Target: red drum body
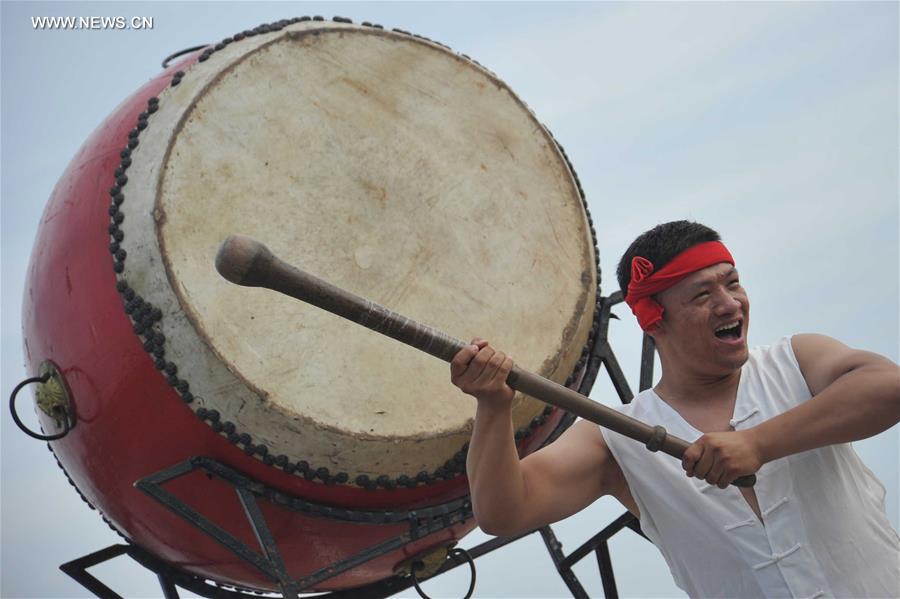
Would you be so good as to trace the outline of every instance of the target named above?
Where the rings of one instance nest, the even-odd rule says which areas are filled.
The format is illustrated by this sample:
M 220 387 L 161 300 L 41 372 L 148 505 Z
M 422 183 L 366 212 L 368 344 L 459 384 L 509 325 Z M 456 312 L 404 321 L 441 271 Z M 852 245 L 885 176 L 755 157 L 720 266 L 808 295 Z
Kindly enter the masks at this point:
M 30 374 L 52 361 L 64 377 L 77 425 L 50 448 L 79 492 L 123 535 L 152 555 L 192 575 L 245 588 L 274 590 L 279 583 L 135 486 L 135 482 L 196 456 L 211 458 L 286 496 L 330 509 L 315 514 L 261 498 L 259 504 L 290 577 L 300 580 L 406 532 L 406 521 L 355 521 L 333 516 L 342 510 L 408 513 L 466 498 L 465 458 L 475 402 L 450 385 L 447 364 L 273 292 L 235 287 L 217 276 L 213 263 L 218 244 L 230 233 L 252 234 L 281 256 L 344 288 L 459 337 L 482 335 L 514 355 L 520 365 L 562 383 L 577 383 L 591 330 L 598 282 L 594 244 L 578 184 L 552 137 L 502 82 L 476 64 L 432 42 L 402 33 L 347 23 L 293 20 L 237 35 L 164 71 L 123 102 L 87 140 L 61 178 L 45 210 L 31 259 L 24 303 L 25 354 Z M 163 485 L 167 491 L 250 547 L 259 547 L 233 486 L 196 470 Z M 410 556 L 457 541 L 477 524 L 461 502 L 455 521 L 313 585 L 317 589 L 350 588 L 385 578 Z M 517 397 L 513 414 L 522 455 L 540 447 L 564 416 L 529 397 Z M 45 432 L 59 432 L 58 422 L 38 411 Z

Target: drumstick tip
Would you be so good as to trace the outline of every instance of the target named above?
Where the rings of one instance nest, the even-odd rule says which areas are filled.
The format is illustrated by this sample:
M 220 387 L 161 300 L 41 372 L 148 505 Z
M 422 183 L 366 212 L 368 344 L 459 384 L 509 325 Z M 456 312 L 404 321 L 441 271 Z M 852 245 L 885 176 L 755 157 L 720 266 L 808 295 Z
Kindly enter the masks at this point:
M 242 235 L 231 235 L 222 242 L 215 259 L 215 265 L 218 272 L 226 279 L 238 285 L 251 286 L 259 285 L 262 279 L 261 269 L 264 265 L 260 259 L 271 258 L 271 252 L 260 242 L 250 237 Z

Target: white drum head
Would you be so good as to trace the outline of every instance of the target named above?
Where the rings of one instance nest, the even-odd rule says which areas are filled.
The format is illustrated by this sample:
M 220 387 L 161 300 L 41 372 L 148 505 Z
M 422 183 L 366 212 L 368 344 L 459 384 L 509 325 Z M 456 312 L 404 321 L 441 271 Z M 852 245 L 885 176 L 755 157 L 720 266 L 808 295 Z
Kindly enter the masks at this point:
M 167 313 L 163 321 L 170 356 L 202 405 L 267 447 L 270 453 L 354 477 L 430 473 L 457 453 L 470 435 L 475 402 L 450 384 L 448 364 L 323 311 L 268 290 L 242 288 L 224 281 L 213 268 L 216 251 L 228 234 L 256 237 L 282 258 L 338 286 L 465 340 L 479 334 L 513 356 L 519 365 L 561 382 L 570 374 L 588 337 L 597 286 L 593 247 L 582 202 L 569 169 L 551 137 L 519 99 L 492 74 L 439 45 L 400 34 L 347 24 L 299 23 L 263 40 L 243 40 L 192 66 L 181 83 L 160 98 L 161 111 L 142 139 L 130 177 L 145 178 L 143 197 L 127 202 L 128 282 Z M 517 396 L 514 414 L 516 426 L 524 426 L 544 408 L 540 401 Z

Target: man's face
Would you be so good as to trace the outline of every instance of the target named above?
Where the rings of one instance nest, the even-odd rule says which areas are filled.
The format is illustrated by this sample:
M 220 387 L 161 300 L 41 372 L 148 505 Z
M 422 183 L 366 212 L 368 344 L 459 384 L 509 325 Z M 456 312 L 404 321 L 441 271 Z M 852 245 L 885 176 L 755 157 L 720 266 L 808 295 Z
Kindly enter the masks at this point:
M 659 295 L 658 300 L 665 310 L 663 319 L 653 336 L 661 352 L 666 352 L 668 361 L 680 369 L 686 369 L 702 376 L 724 376 L 741 367 L 749 357 L 746 339 L 749 321 L 749 301 L 745 290 L 741 287 L 736 269 L 728 263 L 719 263 L 693 273 Z

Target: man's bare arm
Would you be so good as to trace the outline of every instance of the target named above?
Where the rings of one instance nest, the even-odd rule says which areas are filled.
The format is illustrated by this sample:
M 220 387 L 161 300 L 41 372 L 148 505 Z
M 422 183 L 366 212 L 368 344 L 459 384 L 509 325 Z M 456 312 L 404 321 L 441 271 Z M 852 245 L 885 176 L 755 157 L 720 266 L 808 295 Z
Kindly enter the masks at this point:
M 477 351 L 471 346 L 461 351 L 450 365 L 453 383 L 478 399 L 475 424 L 467 458 L 467 470 L 475 515 L 480 527 L 489 534 L 510 535 L 533 529 L 564 518 L 582 509 L 602 495 L 616 492 L 625 482 L 598 428 L 590 422 L 578 422 L 553 443 L 520 461 L 515 445 L 510 403 L 514 393 L 504 382 L 512 362 L 481 340 L 475 340 Z

